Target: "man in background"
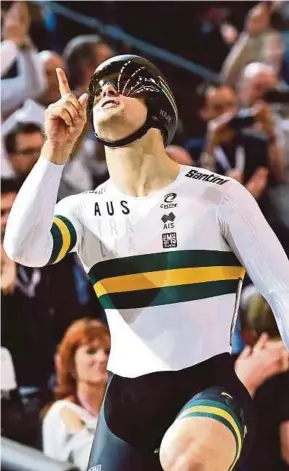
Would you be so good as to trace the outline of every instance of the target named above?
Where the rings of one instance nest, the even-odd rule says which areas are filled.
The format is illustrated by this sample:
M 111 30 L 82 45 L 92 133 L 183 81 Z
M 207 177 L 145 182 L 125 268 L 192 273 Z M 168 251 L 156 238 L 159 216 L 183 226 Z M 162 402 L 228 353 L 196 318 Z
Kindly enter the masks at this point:
M 225 84 L 207 86 L 200 95 L 199 116 L 203 124 L 203 135 L 196 139 L 192 139 L 187 142 L 185 146 L 190 153 L 194 161 L 201 166 L 236 179 L 244 184 L 258 201 L 262 196 L 267 184 L 268 174 L 268 146 L 266 141 L 263 137 L 255 135 L 249 132 L 236 132 L 229 126 L 232 118 L 237 115 L 238 107 L 238 97 L 233 88 Z
M 45 91 L 37 98 L 37 102 L 41 104 L 45 107 L 59 99 L 59 92 L 57 79 L 55 71 L 58 67 L 65 69 L 64 60 L 58 54 L 53 51 L 49 50 L 45 50 L 38 53 L 38 61 L 42 66 L 44 70 L 46 76 L 47 82 L 47 86 Z
M 10 163 L 15 177 L 24 180 L 30 172 L 38 159 L 44 142 L 44 136 L 40 126 L 31 122 L 18 122 L 10 132 L 5 136 L 5 145 L 8 156 L 8 160 Z
M 78 96 L 86 92 L 92 75 L 97 66 L 111 57 L 113 53 L 111 48 L 99 35 L 80 35 L 69 41 L 63 52 L 63 56 L 66 66 L 68 78 L 69 82 L 74 93 Z

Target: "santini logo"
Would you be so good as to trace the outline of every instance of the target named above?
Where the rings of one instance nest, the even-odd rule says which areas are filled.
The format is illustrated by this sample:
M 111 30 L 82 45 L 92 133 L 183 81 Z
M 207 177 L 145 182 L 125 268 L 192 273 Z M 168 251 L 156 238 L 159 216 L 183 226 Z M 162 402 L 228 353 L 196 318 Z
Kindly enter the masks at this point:
M 196 170 L 190 170 L 186 175 L 187 177 L 199 180 L 206 181 L 211 183 L 215 183 L 219 185 L 222 185 L 228 181 L 228 179 L 224 179 L 217 175 L 213 174 L 207 174 L 200 172 Z
M 102 465 L 98 464 L 100 465 L 93 466 L 95 467 L 89 468 L 89 470 L 87 471 L 101 471 L 102 467 Z

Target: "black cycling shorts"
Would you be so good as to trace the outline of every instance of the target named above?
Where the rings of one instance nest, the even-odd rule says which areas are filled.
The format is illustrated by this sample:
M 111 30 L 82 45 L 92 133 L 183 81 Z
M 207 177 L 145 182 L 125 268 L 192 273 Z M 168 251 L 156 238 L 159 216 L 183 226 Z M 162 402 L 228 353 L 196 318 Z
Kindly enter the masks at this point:
M 229 353 L 223 353 L 197 365 L 177 371 L 156 372 L 135 378 L 126 378 L 114 375 L 110 378 L 105 397 L 98 420 L 97 428 L 92 448 L 88 467 L 89 471 L 162 471 L 159 459 L 159 450 L 162 439 L 165 433 L 175 420 L 181 420 L 185 417 L 198 416 L 210 417 L 221 422 L 230 429 L 236 441 L 236 454 L 232 469 L 244 459 L 250 447 L 254 433 L 254 421 L 252 401 L 249 394 L 237 377 L 234 371 L 233 360 Z

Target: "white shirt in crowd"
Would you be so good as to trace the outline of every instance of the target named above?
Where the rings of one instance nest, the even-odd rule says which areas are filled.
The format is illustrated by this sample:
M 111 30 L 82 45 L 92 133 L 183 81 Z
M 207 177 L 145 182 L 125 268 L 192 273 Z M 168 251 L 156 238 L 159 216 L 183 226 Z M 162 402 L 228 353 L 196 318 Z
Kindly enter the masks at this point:
M 3 115 L 11 113 L 21 105 L 28 98 L 34 98 L 40 95 L 46 88 L 47 84 L 45 72 L 43 66 L 39 60 L 37 54 L 37 50 L 32 48 L 27 50 L 19 50 L 17 57 L 17 65 L 19 73 L 16 77 L 3 79 L 1 81 L 1 106 Z
M 18 49 L 16 45 L 13 41 L 9 40 L 5 40 L 1 42 L 0 57 L 0 62 L 1 78 L 7 72 L 13 63 L 16 58 L 18 54 Z
M 92 167 L 94 161 L 94 157 L 96 141 L 90 139 L 84 138 L 78 150 L 73 157 L 66 164 L 62 177 L 59 190 L 58 199 L 61 199 L 70 195 L 93 189 L 93 173 L 96 173 Z M 1 128 L 2 137 L 5 137 L 14 127 L 18 123 L 33 123 L 44 129 L 45 107 L 33 100 L 27 99 L 21 108 L 15 111 L 3 124 Z M 15 177 L 15 173 L 7 156 L 3 151 L 1 157 L 2 178 L 11 178 Z M 100 161 L 99 165 L 103 174 L 106 170 L 106 163 L 105 161 L 103 170 Z
M 51 458 L 62 461 L 67 461 L 72 463 L 79 467 L 81 471 L 86 471 L 97 422 L 97 418 L 93 416 L 86 410 L 82 407 L 67 400 L 58 400 L 50 408 L 43 421 L 43 451 L 45 455 Z M 84 424 L 84 428 L 80 431 L 73 434 L 69 432 L 61 417 L 61 409 L 69 407 L 77 414 Z

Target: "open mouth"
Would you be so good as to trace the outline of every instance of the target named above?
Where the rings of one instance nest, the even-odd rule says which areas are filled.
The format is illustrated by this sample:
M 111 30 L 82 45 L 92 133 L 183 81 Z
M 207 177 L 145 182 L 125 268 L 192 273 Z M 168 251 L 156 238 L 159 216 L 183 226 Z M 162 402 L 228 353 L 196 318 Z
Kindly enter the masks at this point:
M 117 101 L 113 99 L 108 99 L 110 100 L 106 100 L 101 106 L 102 108 L 107 107 L 114 105 L 116 106 L 118 105 Z

